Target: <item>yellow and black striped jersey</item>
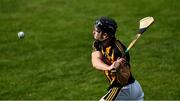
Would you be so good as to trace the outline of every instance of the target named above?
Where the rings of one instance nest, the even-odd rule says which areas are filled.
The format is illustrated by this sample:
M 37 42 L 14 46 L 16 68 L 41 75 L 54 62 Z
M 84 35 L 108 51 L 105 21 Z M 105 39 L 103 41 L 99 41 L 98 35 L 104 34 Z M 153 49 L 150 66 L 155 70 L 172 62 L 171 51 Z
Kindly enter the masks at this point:
M 126 48 L 119 40 L 115 40 L 111 45 L 107 47 L 103 47 L 103 46 L 100 41 L 94 41 L 93 48 L 94 51 L 100 51 L 103 55 L 103 59 L 104 63 L 107 63 L 105 64 L 110 65 L 119 58 L 121 58 L 123 56 L 126 49 Z M 110 71 L 104 71 L 105 74 L 107 78 L 108 79 L 111 86 L 120 86 L 121 84 L 117 82 L 116 75 L 116 74 Z M 128 63 L 130 62 L 130 57 L 128 52 L 125 57 Z M 133 78 L 131 74 L 130 78 Z

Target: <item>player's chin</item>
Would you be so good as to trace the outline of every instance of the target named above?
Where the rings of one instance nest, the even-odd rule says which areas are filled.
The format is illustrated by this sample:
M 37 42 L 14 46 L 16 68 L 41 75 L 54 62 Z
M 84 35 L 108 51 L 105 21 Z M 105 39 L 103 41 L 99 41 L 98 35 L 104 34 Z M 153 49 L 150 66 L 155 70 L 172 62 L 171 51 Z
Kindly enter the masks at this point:
M 100 40 L 99 39 L 98 37 L 94 35 L 94 39 L 96 40 Z

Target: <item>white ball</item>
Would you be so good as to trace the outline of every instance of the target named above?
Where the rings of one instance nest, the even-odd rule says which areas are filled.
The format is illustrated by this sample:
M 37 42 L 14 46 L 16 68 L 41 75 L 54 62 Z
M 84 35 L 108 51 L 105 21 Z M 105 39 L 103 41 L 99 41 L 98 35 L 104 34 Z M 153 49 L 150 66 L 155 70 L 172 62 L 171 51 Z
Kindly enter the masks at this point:
M 25 37 L 25 33 L 23 32 L 18 32 L 18 37 L 21 39 Z

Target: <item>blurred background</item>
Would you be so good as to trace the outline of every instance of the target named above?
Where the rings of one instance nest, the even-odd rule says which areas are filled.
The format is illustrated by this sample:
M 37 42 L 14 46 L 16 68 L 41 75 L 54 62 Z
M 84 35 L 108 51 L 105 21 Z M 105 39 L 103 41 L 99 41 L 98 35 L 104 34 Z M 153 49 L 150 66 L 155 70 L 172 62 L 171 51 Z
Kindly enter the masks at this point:
M 180 64 L 180 45 L 179 25 L 180 19 L 180 0 L 0 0 L 0 99 L 9 100 L 98 100 L 107 92 L 108 82 L 102 72 L 92 68 L 91 61 L 91 54 L 93 39 L 91 32 L 92 32 L 94 21 L 101 16 L 108 16 L 115 19 L 119 26 L 116 34 L 117 38 L 123 42 L 127 46 L 133 39 L 139 26 L 139 20 L 144 17 L 149 16 L 154 16 L 155 22 L 143 35 L 130 52 L 131 58 L 132 73 L 140 83 L 145 93 L 145 100 L 180 100 L 180 72 L 179 68 Z M 25 39 L 19 39 L 17 35 L 18 31 L 25 31 Z

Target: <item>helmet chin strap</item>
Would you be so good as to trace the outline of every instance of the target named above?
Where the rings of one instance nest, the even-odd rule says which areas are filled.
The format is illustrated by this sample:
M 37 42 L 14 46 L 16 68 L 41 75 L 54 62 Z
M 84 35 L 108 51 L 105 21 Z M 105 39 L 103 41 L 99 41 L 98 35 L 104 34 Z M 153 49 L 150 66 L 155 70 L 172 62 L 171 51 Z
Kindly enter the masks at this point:
M 112 43 L 115 39 L 115 37 L 108 37 L 105 39 L 101 40 L 97 39 L 97 41 L 98 41 L 104 46 L 102 47 L 106 47 L 110 45 L 111 43 L 112 45 Z
M 97 39 L 102 42 L 103 42 L 107 40 L 108 38 L 104 39 Z
M 102 43 L 106 41 L 106 40 L 110 38 L 108 37 L 105 39 L 100 38 L 102 39 L 96 39 L 96 40 L 101 42 Z
M 106 40 L 110 38 L 108 37 L 106 33 L 106 37 L 105 35 L 104 37 L 105 34 L 104 33 L 100 33 L 102 34 L 99 36 L 101 36 L 98 40 L 102 42 L 106 41 Z

